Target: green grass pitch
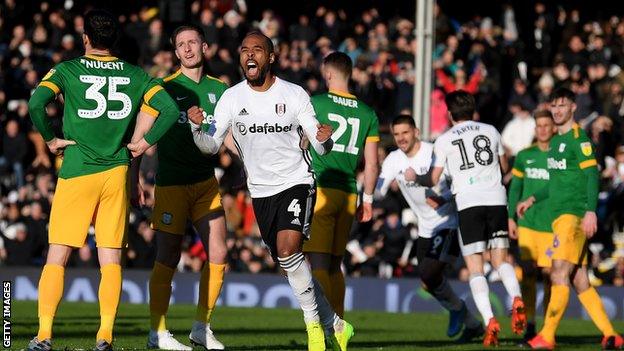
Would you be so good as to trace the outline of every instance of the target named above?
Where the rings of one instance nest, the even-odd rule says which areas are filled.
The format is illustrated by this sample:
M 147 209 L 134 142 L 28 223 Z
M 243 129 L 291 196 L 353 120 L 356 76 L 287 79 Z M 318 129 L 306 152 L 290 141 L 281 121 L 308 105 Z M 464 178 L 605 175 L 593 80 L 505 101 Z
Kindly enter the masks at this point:
M 349 346 L 349 350 L 483 350 L 479 340 L 470 344 L 458 344 L 445 336 L 447 315 L 418 313 L 400 314 L 373 312 L 347 312 L 346 317 L 356 327 L 356 333 Z M 226 346 L 227 350 L 306 350 L 306 335 L 301 311 L 288 309 L 229 308 L 217 308 L 213 316 L 212 328 L 216 335 Z M 99 321 L 97 304 L 79 303 L 62 303 L 57 314 L 54 331 L 54 350 L 92 349 Z M 117 320 L 114 345 L 116 350 L 145 350 L 146 337 L 149 327 L 148 305 L 121 304 Z M 558 350 L 600 350 L 600 333 L 590 321 L 567 319 L 561 323 L 558 339 Z M 36 302 L 12 302 L 12 349 L 17 350 L 24 348 L 37 331 L 38 324 Z M 188 334 L 195 312 L 194 305 L 173 305 L 169 310 L 168 327 L 178 340 L 188 344 Z M 509 318 L 499 319 L 503 329 L 501 333 L 501 345 L 495 350 L 523 350 L 516 346 L 519 337 L 512 334 L 509 327 Z M 624 322 L 615 322 L 617 331 L 624 331 Z

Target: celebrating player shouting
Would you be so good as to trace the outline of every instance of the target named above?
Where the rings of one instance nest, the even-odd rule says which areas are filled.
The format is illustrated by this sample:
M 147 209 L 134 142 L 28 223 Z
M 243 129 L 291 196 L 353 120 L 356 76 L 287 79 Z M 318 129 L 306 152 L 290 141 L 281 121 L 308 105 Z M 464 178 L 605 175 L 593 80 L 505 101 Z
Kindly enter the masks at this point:
M 320 287 L 314 279 L 302 252 L 302 243 L 309 233 L 315 199 L 314 179 L 307 150 L 303 149 L 303 136 L 307 136 L 314 150 L 321 155 L 326 154 L 332 149 L 331 128 L 318 122 L 307 94 L 301 87 L 282 80 L 272 74 L 271 66 L 275 58 L 272 41 L 260 32 L 251 32 L 245 36 L 240 49 L 240 61 L 246 80 L 226 90 L 217 104 L 213 120 L 209 124 L 207 132 L 202 131 L 199 126 L 204 120 L 200 108 L 194 107 L 189 110 L 195 143 L 203 152 L 213 154 L 217 152 L 230 128 L 240 157 L 244 163 L 248 178 L 248 185 L 261 234 L 273 257 L 285 271 L 290 285 L 303 311 L 308 333 L 308 350 L 325 350 L 325 335 L 335 348 L 345 350 L 353 331 L 352 326 L 342 320 L 333 312 Z
M 123 144 L 128 143 L 129 130 L 133 125 L 142 102 L 161 115 L 146 135 L 136 135 L 131 139 L 144 146 L 155 144 L 178 117 L 178 111 L 170 96 L 141 69 L 110 55 L 110 50 L 117 37 L 118 25 L 113 15 L 101 10 L 92 10 L 85 15 L 83 40 L 86 55 L 59 64 L 46 75 L 31 97 L 29 109 L 33 122 L 53 153 L 59 154 L 64 151 L 64 158 L 52 206 L 49 227 L 49 248 L 46 262 L 39 283 L 39 333 L 28 345 L 29 350 L 50 350 L 53 319 L 63 293 L 64 269 L 72 249 L 83 247 L 90 224 L 94 224 L 101 274 L 99 296 L 101 322 L 96 339 L 96 350 L 108 350 L 112 348 L 114 322 L 121 292 L 121 248 L 125 247 L 126 239 L 128 196 L 126 184 L 130 154 Z M 45 106 L 62 92 L 64 98 L 63 139 L 57 138 L 46 120 Z M 139 121 L 137 127 L 144 125 Z

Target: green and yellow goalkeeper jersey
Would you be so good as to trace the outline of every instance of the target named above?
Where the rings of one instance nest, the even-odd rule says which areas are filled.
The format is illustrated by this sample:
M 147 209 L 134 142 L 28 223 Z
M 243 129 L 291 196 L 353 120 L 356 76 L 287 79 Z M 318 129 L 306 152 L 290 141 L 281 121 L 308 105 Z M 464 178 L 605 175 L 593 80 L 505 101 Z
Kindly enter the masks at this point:
M 357 193 L 355 176 L 360 158 L 364 151 L 365 142 L 379 141 L 378 120 L 375 111 L 352 95 L 330 91 L 324 94 L 316 95 L 311 99 L 318 121 L 323 124 L 329 124 L 333 129 L 333 135 L 334 145 L 332 151 L 328 154 L 323 156 L 319 155 L 310 147 L 317 185 L 321 187 L 332 188 L 352 193 Z
M 549 179 L 549 174 L 547 166 L 548 151 L 543 151 L 535 144 L 519 152 L 515 159 L 512 171 L 513 176 L 509 190 L 508 203 L 508 212 L 509 218 L 516 218 L 516 207 L 518 202 L 526 199 L 544 187 L 548 185 Z M 551 226 L 552 220 L 547 200 L 536 203 L 526 211 L 524 217 L 518 219 L 518 225 L 524 227 L 537 231 L 544 232 L 552 232 Z
M 62 93 L 64 99 L 63 134 L 65 139 L 72 140 L 77 144 L 66 148 L 62 165 L 59 174 L 60 178 L 69 178 L 101 172 L 120 165 L 129 165 L 130 155 L 125 145 L 129 142 L 132 135 L 137 114 L 143 101 L 148 104 L 150 100 L 162 87 L 140 68 L 115 57 L 105 56 L 86 55 L 56 65 L 43 79 L 39 86 L 49 88 L 56 94 Z M 52 138 L 44 134 L 46 140 Z
M 583 218 L 586 211 L 595 211 L 598 191 L 597 162 L 595 158 L 591 142 L 585 132 L 575 123 L 569 132 L 561 135 L 555 135 L 550 143 L 550 149 L 547 161 L 550 179 L 548 197 L 549 208 L 555 218 L 563 214 L 572 214 Z
M 218 79 L 208 76 L 203 76 L 199 82 L 195 82 L 180 71 L 179 71 L 163 79 L 162 84 L 165 89 L 176 102 L 180 112 L 179 118 L 158 143 L 157 149 L 159 162 L 156 178 L 156 184 L 160 186 L 179 185 L 187 185 L 202 181 L 214 176 L 214 168 L 218 163 L 217 156 L 203 154 L 194 143 L 186 111 L 193 106 L 200 106 L 204 111 L 205 123 L 211 119 L 217 102 L 227 87 L 225 83 Z M 204 123 L 201 128 L 207 128 L 208 124 Z M 143 108 L 144 111 L 149 112 L 149 108 Z

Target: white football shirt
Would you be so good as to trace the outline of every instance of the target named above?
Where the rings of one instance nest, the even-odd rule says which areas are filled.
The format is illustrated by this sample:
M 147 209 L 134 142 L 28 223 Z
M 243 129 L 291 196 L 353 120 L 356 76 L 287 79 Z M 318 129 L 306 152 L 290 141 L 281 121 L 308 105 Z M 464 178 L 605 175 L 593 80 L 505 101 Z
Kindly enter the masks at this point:
M 213 136 L 217 146 L 221 144 L 231 126 L 234 142 L 245 167 L 248 186 L 252 199 L 271 196 L 299 184 L 313 184 L 314 182 L 309 152 L 302 148 L 302 139 L 305 134 L 315 148 L 319 145 L 316 139 L 316 135 L 318 122 L 308 94 L 299 86 L 276 77 L 274 83 L 267 91 L 259 92 L 252 89 L 245 80 L 226 90 L 218 101 L 207 135 Z
M 504 154 L 500 134 L 493 126 L 475 121 L 464 121 L 455 125 L 436 140 L 434 145 L 435 161 L 435 167 L 445 167 L 452 180 L 452 189 L 459 210 L 479 206 L 506 206 L 506 191 L 502 184 L 499 156 Z
M 410 167 L 415 170 L 416 174 L 421 175 L 428 173 L 433 161 L 433 145 L 422 141 L 417 154 L 410 158 L 401 149 L 391 152 L 384 160 L 378 182 L 378 189 L 382 195 L 386 194 L 392 181 L 396 180 L 402 193 L 410 207 L 418 219 L 419 236 L 430 239 L 434 233 L 443 229 L 457 229 L 458 222 L 456 208 L 447 178 L 443 175 L 437 185 L 431 188 L 424 187 L 414 182 L 405 181 L 404 172 Z M 435 210 L 426 203 L 426 197 L 437 196 L 444 198 L 447 202 Z

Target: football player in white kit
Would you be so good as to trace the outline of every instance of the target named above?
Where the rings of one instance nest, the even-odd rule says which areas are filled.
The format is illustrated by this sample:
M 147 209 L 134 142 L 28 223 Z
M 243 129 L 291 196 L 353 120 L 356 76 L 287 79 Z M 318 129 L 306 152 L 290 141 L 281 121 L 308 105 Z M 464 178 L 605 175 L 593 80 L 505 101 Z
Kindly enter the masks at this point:
M 493 126 L 472 120 L 476 107 L 474 97 L 465 91 L 457 90 L 447 95 L 445 99 L 453 127 L 438 138 L 434 145 L 435 164 L 429 174 L 417 177 L 420 184 L 430 185 L 438 183 L 445 169 L 452 179 L 452 191 L 454 195 L 459 215 L 459 238 L 461 250 L 470 274 L 470 286 L 474 301 L 487 326 L 483 342 L 484 346 L 497 346 L 500 326 L 493 314 L 489 298 L 489 288 L 484 273 L 484 253 L 489 251 L 491 264 L 497 271 L 508 293 L 512 299 L 512 331 L 517 334 L 521 334 L 526 326 L 526 317 L 519 284 L 514 269 L 506 260 L 509 244 L 506 202 L 506 190 L 502 184 L 501 165 L 506 168 L 506 161 L 498 132 Z
M 406 115 L 400 115 L 391 122 L 391 129 L 395 142 L 399 149 L 390 153 L 383 162 L 377 188 L 382 195 L 386 194 L 393 180 L 396 180 L 403 195 L 418 220 L 417 258 L 419 274 L 426 290 L 439 301 L 441 305 L 450 312 L 447 336 L 453 337 L 460 333 L 465 323 L 466 327 L 460 341 L 466 341 L 484 334 L 484 330 L 482 326 L 467 309 L 465 303 L 457 296 L 444 276 L 444 267 L 460 254 L 457 239 L 457 228 L 458 224 L 456 207 L 448 180 L 443 174 L 437 185 L 431 188 L 422 186 L 415 182 L 417 174 L 426 174 L 430 170 L 433 160 L 433 145 L 419 140 L 420 131 L 415 125 L 413 117 Z
M 195 143 L 203 153 L 216 154 L 230 128 L 234 142 L 246 170 L 248 187 L 261 234 L 273 257 L 285 272 L 294 294 L 302 308 L 308 334 L 308 350 L 325 350 L 326 337 L 334 350 L 346 350 L 348 341 L 354 333 L 351 325 L 337 317 L 323 294 L 322 288 L 314 279 L 302 252 L 303 241 L 308 237 L 315 200 L 315 186 L 309 154 L 305 146 L 304 135 L 318 154 L 324 155 L 332 150 L 331 127 L 318 124 L 309 97 L 303 88 L 276 77 L 270 69 L 275 59 L 273 45 L 270 39 L 260 32 L 251 32 L 244 37 L 240 50 L 240 64 L 247 79 L 226 90 L 217 103 L 214 116 L 205 116 L 200 108 L 192 107 L 188 112 Z M 209 125 L 203 131 L 200 127 L 201 122 Z

